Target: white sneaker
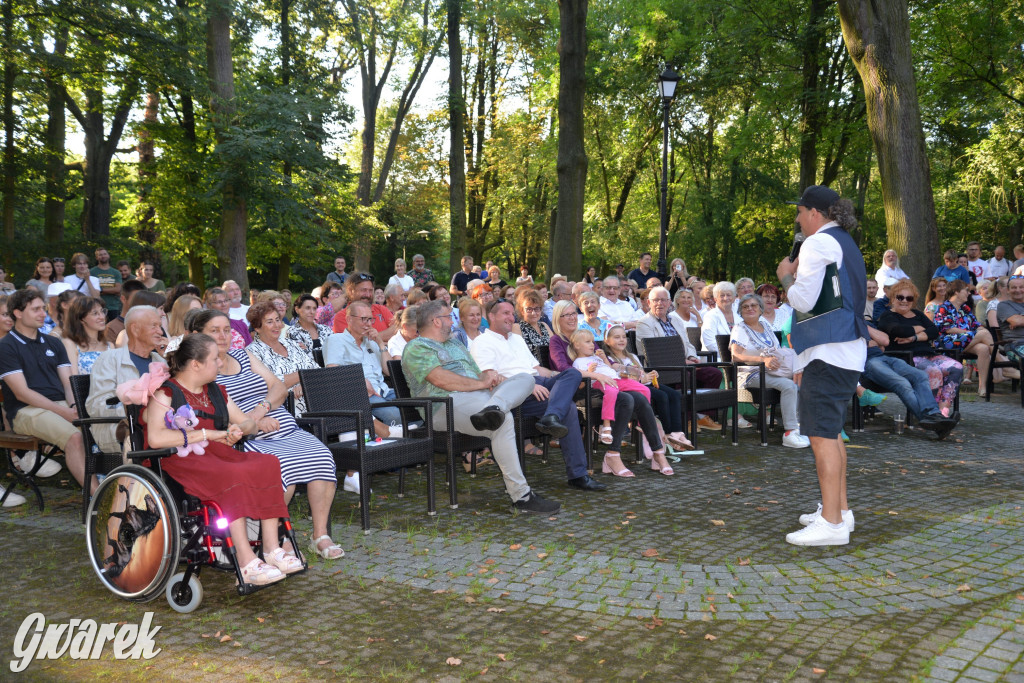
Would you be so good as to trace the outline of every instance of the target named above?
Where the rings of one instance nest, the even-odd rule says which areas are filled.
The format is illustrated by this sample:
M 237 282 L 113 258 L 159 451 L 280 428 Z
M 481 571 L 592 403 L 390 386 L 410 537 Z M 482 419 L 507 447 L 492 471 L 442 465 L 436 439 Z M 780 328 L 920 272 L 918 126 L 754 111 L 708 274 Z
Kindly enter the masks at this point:
M 4 501 L 3 503 L 3 507 L 14 507 L 26 503 L 26 499 L 18 493 L 10 493 Z M 0 486 L 0 497 L 7 491 L 3 486 Z
M 787 434 L 784 433 L 782 444 L 785 447 L 801 449 L 810 447 L 810 442 L 808 438 L 802 435 L 797 430 L 793 430 Z
M 403 425 L 398 425 L 392 424 L 389 428 L 389 436 L 392 438 L 403 438 Z
M 812 513 L 802 514 L 799 518 L 799 523 L 805 526 L 810 525 L 816 519 L 821 517 L 822 507 L 822 503 L 819 501 L 816 512 Z M 855 519 L 852 510 L 841 511 L 843 521 L 846 525 L 848 530 L 852 533 L 855 529 Z
M 791 544 L 802 546 L 822 546 L 845 545 L 849 543 L 849 530 L 845 524 L 836 529 L 822 517 L 818 517 L 811 524 L 800 530 L 787 534 L 786 541 Z
M 34 476 L 44 478 L 51 477 L 59 473 L 62 469 L 61 465 L 52 459 L 47 459 L 41 466 Z M 37 451 L 29 451 L 20 459 L 19 468 L 25 473 L 30 472 L 36 463 L 37 455 Z
M 754 425 L 748 421 L 741 416 L 737 416 L 737 427 L 743 429 L 750 428 Z

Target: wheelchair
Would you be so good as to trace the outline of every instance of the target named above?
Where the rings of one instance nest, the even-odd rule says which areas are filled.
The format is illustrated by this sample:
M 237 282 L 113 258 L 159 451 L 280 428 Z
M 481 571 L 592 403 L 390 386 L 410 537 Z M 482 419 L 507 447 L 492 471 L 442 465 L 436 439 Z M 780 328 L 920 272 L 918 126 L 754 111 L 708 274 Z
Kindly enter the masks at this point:
M 204 567 L 234 573 L 238 595 L 248 595 L 268 586 L 244 582 L 227 521 L 216 502 L 200 500 L 185 493 L 181 485 L 160 469 L 160 460 L 175 453 L 174 449 L 132 451 L 126 455 L 133 463 L 117 467 L 102 480 L 93 495 L 86 514 L 86 538 L 91 563 L 102 584 L 120 598 L 135 602 L 148 602 L 163 593 L 171 608 L 179 613 L 190 613 L 199 607 L 203 599 L 203 588 L 198 576 Z M 289 518 L 281 521 L 280 538 L 289 540 L 304 569 L 290 576 L 306 573 L 307 562 L 300 552 Z M 141 431 L 138 427 L 137 411 L 128 406 L 130 435 L 133 446 L 141 446 Z M 261 539 L 249 528 L 250 544 L 256 554 L 262 557 Z M 184 571 L 174 572 L 183 563 Z

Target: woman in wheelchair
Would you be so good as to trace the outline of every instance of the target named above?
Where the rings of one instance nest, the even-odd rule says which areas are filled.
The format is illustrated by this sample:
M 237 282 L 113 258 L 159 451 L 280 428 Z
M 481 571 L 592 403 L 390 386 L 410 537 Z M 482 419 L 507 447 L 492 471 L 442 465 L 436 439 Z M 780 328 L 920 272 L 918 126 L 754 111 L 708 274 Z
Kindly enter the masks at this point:
M 288 396 L 288 391 L 280 379 L 254 355 L 246 349 L 230 350 L 230 321 L 225 313 L 207 309 L 191 311 L 186 319 L 187 333 L 201 333 L 210 337 L 217 343 L 221 365 L 216 382 L 226 390 L 229 397 L 245 416 L 252 420 L 258 428 L 255 438 L 245 442 L 244 448 L 274 455 L 279 461 L 286 505 L 290 501 L 298 484 L 305 484 L 313 523 L 313 533 L 309 549 L 326 560 L 340 559 L 344 554 L 344 550 L 331 539 L 328 527 L 330 510 L 337 487 L 336 465 L 332 453 L 318 438 L 300 428 L 292 414 L 282 405 Z
M 238 451 L 232 447 L 244 434 L 256 432 L 256 425 L 227 396 L 225 390 L 214 383 L 221 365 L 217 343 L 206 334 L 186 335 L 177 350 L 167 357 L 171 378 L 154 392 L 142 417 L 148 448 L 201 447 L 206 451 L 201 455 L 195 452 L 183 457 L 171 456 L 162 460 L 163 469 L 183 486 L 185 492 L 201 499 L 217 501 L 227 520 L 244 581 L 257 586 L 273 583 L 303 569 L 301 560 L 280 548 L 278 532 L 279 519 L 289 516 L 281 488 L 281 471 L 277 458 L 269 454 Z M 250 548 L 245 518 L 260 520 L 265 563 Z M 195 412 L 187 427 L 179 420 L 168 425 L 168 412 L 187 413 L 186 403 Z

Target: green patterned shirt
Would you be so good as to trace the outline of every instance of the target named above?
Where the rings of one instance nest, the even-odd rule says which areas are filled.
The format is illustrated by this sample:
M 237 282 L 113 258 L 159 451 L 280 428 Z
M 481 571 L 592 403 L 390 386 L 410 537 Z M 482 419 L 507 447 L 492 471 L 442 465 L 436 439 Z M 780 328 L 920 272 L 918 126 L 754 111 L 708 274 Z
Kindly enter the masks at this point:
M 447 397 L 452 393 L 428 382 L 426 378 L 431 371 L 438 367 L 448 370 L 462 376 L 475 379 L 480 377 L 480 370 L 464 345 L 453 339 L 441 343 L 425 337 L 416 337 L 406 346 L 402 354 L 402 366 L 413 397 Z

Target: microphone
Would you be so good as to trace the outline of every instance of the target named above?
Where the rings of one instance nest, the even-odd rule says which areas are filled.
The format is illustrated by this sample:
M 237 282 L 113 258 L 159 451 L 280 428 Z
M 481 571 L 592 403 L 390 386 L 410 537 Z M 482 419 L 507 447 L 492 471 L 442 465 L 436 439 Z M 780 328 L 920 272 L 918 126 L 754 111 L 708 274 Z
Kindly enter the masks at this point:
M 802 232 L 796 232 L 793 245 L 789 257 L 790 262 L 794 262 L 798 256 L 804 240 L 806 239 Z

